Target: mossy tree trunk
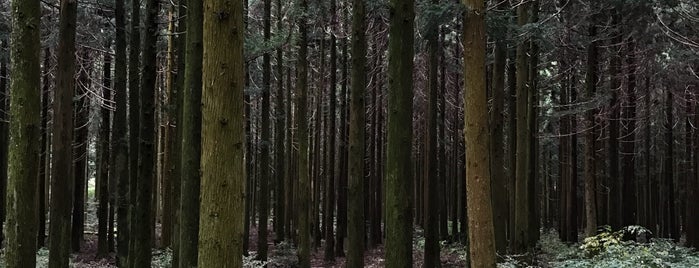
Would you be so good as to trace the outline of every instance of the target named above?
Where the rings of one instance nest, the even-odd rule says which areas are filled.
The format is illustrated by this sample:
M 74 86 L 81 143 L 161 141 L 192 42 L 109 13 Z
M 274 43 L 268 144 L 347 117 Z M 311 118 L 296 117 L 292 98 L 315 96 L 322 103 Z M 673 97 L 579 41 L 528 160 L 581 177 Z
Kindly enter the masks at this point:
M 70 248 L 65 246 L 65 241 L 69 241 L 71 237 L 71 212 L 74 186 L 71 182 L 73 155 L 73 101 L 75 86 L 75 48 L 77 9 L 77 0 L 62 0 L 59 24 L 59 43 L 57 53 L 57 63 L 56 90 L 53 105 L 53 134 L 52 167 L 62 167 L 52 169 L 50 219 L 49 231 L 51 235 L 49 243 L 49 267 L 53 268 L 68 267 L 70 254 Z
M 8 61 L 7 57 L 0 56 L 0 222 L 4 223 L 5 221 L 7 210 L 5 204 L 7 193 L 7 182 L 8 176 L 7 172 L 8 164 L 9 126 L 8 122 L 10 118 L 9 117 L 8 105 L 9 101 L 9 93 L 7 90 L 7 67 Z M 7 50 L 8 41 L 4 39 L 0 39 L 0 54 L 7 55 L 4 51 Z M 3 224 L 0 224 L 0 246 L 3 242 L 5 237 L 4 227 Z
M 203 61 L 202 116 L 201 201 L 198 262 L 198 267 L 242 267 L 243 244 L 242 244 L 245 196 L 245 145 L 244 94 L 245 64 L 243 54 L 244 41 L 243 4 L 240 0 L 228 2 L 212 0 L 205 0 L 203 7 Z
M 12 1 L 11 6 L 12 25 L 11 42 L 11 72 L 13 76 L 10 87 L 10 133 L 8 167 L 8 178 L 6 206 L 8 211 L 5 223 L 7 239 L 5 253 L 5 265 L 9 267 L 36 267 L 36 239 L 37 235 L 36 214 L 26 212 L 35 211 L 38 168 L 40 153 L 40 112 L 41 108 L 40 85 L 40 0 L 28 0 L 26 1 Z
M 386 267 L 412 267 L 412 255 L 413 183 L 411 163 L 413 88 L 412 74 L 413 70 L 413 41 L 414 0 L 390 0 L 389 5 L 390 18 L 388 54 L 388 137 L 385 180 L 386 186 L 385 204 L 386 212 L 386 248 L 391 250 L 386 251 Z M 381 218 L 381 214 L 372 216 Z M 375 191 L 381 191 L 379 186 Z

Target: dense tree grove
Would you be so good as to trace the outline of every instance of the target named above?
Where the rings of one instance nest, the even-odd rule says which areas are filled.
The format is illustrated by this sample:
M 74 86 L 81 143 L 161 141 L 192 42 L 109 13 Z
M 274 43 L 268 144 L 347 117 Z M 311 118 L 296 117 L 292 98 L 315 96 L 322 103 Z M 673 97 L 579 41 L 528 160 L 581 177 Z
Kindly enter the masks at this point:
M 0 267 L 261 267 L 495 267 L 499 262 L 519 267 L 616 266 L 691 267 L 699 262 L 699 149 L 699 2 L 692 0 L 327 0 L 201 0 L 0 0 Z

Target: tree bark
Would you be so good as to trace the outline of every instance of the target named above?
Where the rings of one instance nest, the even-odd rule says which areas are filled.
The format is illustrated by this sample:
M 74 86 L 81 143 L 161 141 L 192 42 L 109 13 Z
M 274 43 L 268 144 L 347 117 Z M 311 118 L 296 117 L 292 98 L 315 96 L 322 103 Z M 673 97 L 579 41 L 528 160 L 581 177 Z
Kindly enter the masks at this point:
M 110 176 L 109 168 L 110 150 L 110 127 L 111 85 L 111 55 L 105 53 L 104 58 L 102 94 L 100 104 L 100 114 L 101 118 L 99 128 L 97 158 L 98 165 L 97 170 L 98 181 L 99 185 L 95 186 L 100 188 L 100 194 L 98 197 L 99 202 L 97 211 L 98 223 L 98 257 L 106 257 L 109 252 L 110 239 L 108 233 L 110 210 L 109 196 L 112 191 L 109 186 Z M 109 40 L 107 45 L 108 51 L 111 46 L 111 40 Z
M 27 213 L 27 211 L 35 211 L 38 168 L 40 153 L 40 112 L 41 108 L 40 85 L 40 1 L 11 1 L 12 31 L 10 35 L 11 71 L 14 75 L 10 87 L 10 133 L 8 167 L 8 178 L 6 206 L 8 209 L 7 218 L 5 222 L 7 239 L 5 253 L 5 264 L 9 267 L 36 267 L 36 256 L 37 218 L 35 213 Z
M 306 15 L 299 16 L 299 34 L 300 34 L 297 71 L 296 96 L 297 133 L 298 149 L 297 159 L 298 159 L 297 173 L 298 185 L 298 194 L 295 202 L 297 202 L 297 215 L 298 224 L 296 224 L 298 236 L 297 240 L 298 244 L 298 250 L 299 266 L 302 268 L 310 267 L 310 240 L 311 236 L 310 223 L 311 201 L 310 203 L 311 188 L 309 175 L 308 132 L 307 109 L 307 82 L 308 68 L 307 53 L 308 39 L 306 25 L 307 20 Z M 300 0 L 300 6 L 302 14 L 305 14 L 308 8 L 307 0 Z
M 142 75 L 139 98 L 140 102 L 139 139 L 138 149 L 139 153 L 139 166 L 136 192 L 136 200 L 135 213 L 132 224 L 139 226 L 133 229 L 134 243 L 133 253 L 135 253 L 133 267 L 148 267 L 151 262 L 151 247 L 153 243 L 152 223 L 155 211 L 151 211 L 151 205 L 153 196 L 155 175 L 154 164 L 156 159 L 155 150 L 155 98 L 157 74 L 157 65 L 156 58 L 157 50 L 159 2 L 155 0 L 146 0 L 146 13 L 144 23 L 143 43 L 142 54 L 143 66 L 141 70 Z
M 489 158 L 489 137 L 485 72 L 486 58 L 485 9 L 484 2 L 479 0 L 463 0 L 467 7 L 464 17 L 463 41 L 464 45 L 464 87 L 465 139 L 467 162 L 466 167 L 467 201 L 468 215 L 470 264 L 474 267 L 496 267 L 496 251 L 493 224 L 490 165 Z
M 411 150 L 412 138 L 413 82 L 412 78 L 413 62 L 413 34 L 414 0 L 390 0 L 389 7 L 390 21 L 389 25 L 388 56 L 388 138 L 385 179 L 386 187 L 385 205 L 386 209 L 386 248 L 392 249 L 386 252 L 386 267 L 412 267 L 412 218 L 413 182 L 411 170 Z M 374 215 L 380 219 L 382 214 Z M 376 191 L 380 192 L 381 187 L 377 187 Z M 382 201 L 378 200 L 379 206 Z
M 206 0 L 203 6 L 203 48 L 205 52 L 203 59 L 202 80 L 202 115 L 201 200 L 198 267 L 242 267 L 242 246 L 245 182 L 246 174 L 245 170 L 244 95 L 243 81 L 245 76 L 243 51 L 244 43 L 243 3 Z
M 51 236 L 49 243 L 49 268 L 68 267 L 69 261 L 70 248 L 65 246 L 64 242 L 69 240 L 71 236 L 71 206 L 73 199 L 73 186 L 70 182 L 72 167 L 73 148 L 72 144 L 73 130 L 73 101 L 75 85 L 75 30 L 77 15 L 77 1 L 71 0 L 62 0 L 59 24 L 59 46 L 57 52 L 57 62 L 56 91 L 53 104 L 53 134 L 52 167 L 61 167 L 52 169 L 50 219 L 49 232 Z

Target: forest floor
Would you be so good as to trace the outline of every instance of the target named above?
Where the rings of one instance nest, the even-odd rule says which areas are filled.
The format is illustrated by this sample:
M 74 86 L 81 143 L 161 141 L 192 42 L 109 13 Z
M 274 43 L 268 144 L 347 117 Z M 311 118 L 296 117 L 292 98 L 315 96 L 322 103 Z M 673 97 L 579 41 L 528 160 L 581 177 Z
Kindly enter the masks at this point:
M 534 254 L 514 256 L 502 256 L 498 267 L 503 268 L 528 267 L 558 268 L 569 267 L 625 267 L 632 268 L 645 267 L 680 268 L 699 267 L 699 252 L 688 249 L 666 239 L 652 239 L 650 243 L 641 243 L 606 240 L 602 238 L 574 244 L 568 244 L 561 242 L 556 231 L 547 231 L 542 234 Z M 96 232 L 97 222 L 94 203 L 88 203 L 86 219 L 85 240 L 80 252 L 72 255 L 70 268 L 93 268 L 116 267 L 114 253 L 105 258 L 97 258 L 97 239 Z M 297 260 L 296 250 L 291 243 L 285 242 L 275 244 L 272 240 L 275 234 L 271 231 L 268 239 L 269 251 L 269 262 L 262 262 L 254 260 L 257 248 L 257 229 L 252 225 L 250 232 L 250 247 L 248 256 L 244 256 L 244 267 L 282 267 L 296 267 Z M 462 243 L 448 243 L 444 240 L 441 244 L 442 249 L 441 253 L 442 267 L 466 267 L 468 253 Z M 332 263 L 324 260 L 323 243 L 312 251 L 311 267 L 345 267 L 345 257 L 338 257 Z M 365 252 L 365 267 L 384 267 L 384 247 L 380 245 Z M 413 241 L 413 251 L 414 267 L 422 267 L 424 247 L 424 238 L 421 230 L 417 229 Z M 152 267 L 163 268 L 171 267 L 172 252 L 168 249 L 153 249 Z M 37 254 L 37 267 L 48 267 L 48 250 L 42 247 Z M 3 261 L 0 255 L 0 267 L 4 267 Z M 592 255 L 590 250 L 591 246 L 595 249 Z

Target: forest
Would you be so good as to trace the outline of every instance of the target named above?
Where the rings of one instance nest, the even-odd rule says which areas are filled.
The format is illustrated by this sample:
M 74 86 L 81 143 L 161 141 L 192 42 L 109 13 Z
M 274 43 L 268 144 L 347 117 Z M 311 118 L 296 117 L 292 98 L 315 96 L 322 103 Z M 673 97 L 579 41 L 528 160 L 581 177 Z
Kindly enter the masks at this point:
M 699 267 L 699 92 L 699 1 L 693 0 L 81 0 L 0 0 L 0 268 L 160 267 L 399 267 Z

